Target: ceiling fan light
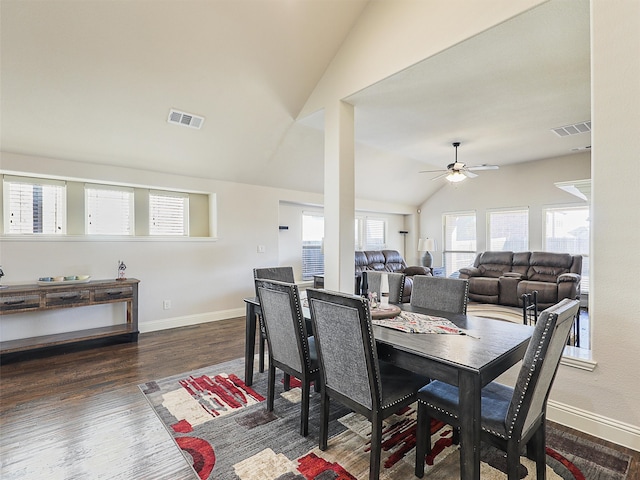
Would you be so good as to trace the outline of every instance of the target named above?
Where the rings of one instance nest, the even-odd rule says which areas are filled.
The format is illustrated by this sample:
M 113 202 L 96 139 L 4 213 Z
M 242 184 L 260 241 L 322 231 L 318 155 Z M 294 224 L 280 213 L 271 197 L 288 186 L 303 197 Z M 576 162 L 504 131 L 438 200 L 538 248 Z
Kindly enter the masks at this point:
M 456 172 L 452 172 L 445 177 L 449 182 L 453 183 L 457 183 L 462 181 L 467 178 L 464 174 L 458 171 L 454 171 Z

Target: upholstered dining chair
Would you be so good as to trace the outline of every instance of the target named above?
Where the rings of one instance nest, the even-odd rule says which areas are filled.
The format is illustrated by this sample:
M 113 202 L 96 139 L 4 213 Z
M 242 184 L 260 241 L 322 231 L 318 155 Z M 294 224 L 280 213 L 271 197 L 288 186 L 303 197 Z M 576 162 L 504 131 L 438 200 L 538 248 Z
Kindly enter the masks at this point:
M 410 304 L 414 306 L 454 313 L 466 314 L 468 299 L 468 280 L 464 279 L 446 278 L 421 275 L 413 276 L 413 285 L 411 295 Z
M 295 283 L 293 267 L 289 266 L 283 266 L 281 267 L 272 267 L 254 268 L 253 271 L 254 280 L 259 279 L 275 280 L 290 283 Z M 259 372 L 264 373 L 265 344 L 266 340 L 266 334 L 261 315 L 258 315 L 258 322 L 260 333 L 259 346 Z M 256 289 L 256 297 L 258 295 Z
M 381 301 L 381 295 L 382 277 L 386 274 L 388 278 L 389 294 L 389 303 L 396 304 L 402 303 L 402 299 L 404 291 L 405 274 L 402 273 L 371 271 L 367 271 L 368 291 L 371 292 L 376 292 L 378 295 L 378 301 Z
M 307 436 L 308 432 L 309 402 L 311 382 L 319 380 L 319 367 L 314 338 L 307 335 L 306 323 L 303 314 L 298 288 L 295 284 L 270 280 L 260 280 L 255 280 L 267 337 L 269 356 L 268 386 L 267 399 L 267 411 L 273 411 L 274 405 L 276 367 L 285 373 L 285 390 L 289 388 L 287 375 L 296 377 L 300 380 L 302 388 L 300 435 Z
M 481 417 L 482 439 L 507 453 L 507 474 L 509 480 L 519 480 L 520 452 L 526 444 L 528 457 L 536 461 L 536 479 L 544 479 L 546 466 L 545 455 L 545 426 L 547 401 L 572 324 L 579 307 L 579 301 L 566 299 L 543 311 L 539 317 L 529 344 L 514 388 L 493 381 L 483 388 L 481 402 Z M 457 387 L 438 381 L 434 381 L 421 388 L 418 394 L 418 415 L 415 475 L 423 477 L 425 454 L 430 453 L 430 425 L 432 416 L 458 428 L 459 392 Z M 479 448 L 479 445 L 463 445 L 462 448 Z
M 321 371 L 321 413 L 319 447 L 323 451 L 328 448 L 328 427 L 330 398 L 334 399 L 366 417 L 372 424 L 369 479 L 375 480 L 379 478 L 380 468 L 382 425 L 383 420 L 403 407 L 415 402 L 417 390 L 429 379 L 378 359 L 372 328 L 369 301 L 361 297 L 323 290 L 308 289 L 307 292 Z

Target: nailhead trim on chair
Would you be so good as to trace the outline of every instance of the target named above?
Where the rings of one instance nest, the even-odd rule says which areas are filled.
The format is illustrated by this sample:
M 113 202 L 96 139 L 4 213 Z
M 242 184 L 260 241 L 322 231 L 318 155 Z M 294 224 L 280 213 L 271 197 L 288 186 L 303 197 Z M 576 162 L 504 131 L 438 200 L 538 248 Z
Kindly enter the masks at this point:
M 527 389 L 531 379 L 531 377 L 541 358 L 541 345 L 549 332 L 550 326 L 553 322 L 555 316 L 557 318 L 557 314 L 553 313 L 548 315 L 544 331 L 543 331 L 541 340 L 538 345 L 535 355 L 524 386 L 519 400 L 511 424 L 508 429 L 507 433 L 509 438 L 512 436 L 515 423 L 518 417 L 518 415 L 524 399 L 524 393 Z

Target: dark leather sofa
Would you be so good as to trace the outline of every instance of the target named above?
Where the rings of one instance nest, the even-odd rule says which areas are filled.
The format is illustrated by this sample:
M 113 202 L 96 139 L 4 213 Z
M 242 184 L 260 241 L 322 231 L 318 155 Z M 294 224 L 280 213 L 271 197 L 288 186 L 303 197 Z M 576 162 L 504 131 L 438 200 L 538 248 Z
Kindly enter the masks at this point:
M 431 268 L 420 266 L 408 266 L 400 253 L 396 250 L 380 250 L 378 251 L 355 251 L 355 271 L 356 277 L 360 278 L 363 271 L 382 271 L 403 273 L 406 275 L 404 285 L 402 302 L 410 302 L 413 280 L 413 275 L 432 275 Z
M 460 269 L 459 278 L 469 279 L 469 300 L 478 302 L 522 307 L 522 295 L 537 291 L 538 309 L 542 310 L 557 303 L 564 298 L 579 299 L 582 264 L 582 256 L 569 254 L 545 252 L 497 252 L 488 251 L 477 254 L 473 266 Z

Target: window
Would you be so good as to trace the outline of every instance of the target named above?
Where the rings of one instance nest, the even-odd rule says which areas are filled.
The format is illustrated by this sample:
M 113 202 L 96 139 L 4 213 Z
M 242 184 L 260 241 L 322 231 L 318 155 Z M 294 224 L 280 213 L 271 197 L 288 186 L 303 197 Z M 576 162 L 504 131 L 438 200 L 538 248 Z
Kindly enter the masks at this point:
M 455 213 L 443 215 L 444 245 L 443 257 L 446 277 L 463 267 L 473 264 L 476 254 L 476 216 L 474 211 L 470 213 Z
M 324 273 L 324 256 L 322 243 L 324 235 L 324 218 L 321 214 L 307 213 L 303 213 L 302 218 L 302 279 L 307 280 L 312 278 L 314 274 L 319 274 Z
M 588 205 L 577 207 L 556 207 L 544 209 L 545 225 L 544 250 L 549 252 L 566 253 L 583 256 L 581 283 L 581 292 L 588 293 L 589 289 L 589 258 L 590 214 Z
M 133 224 L 133 208 L 134 194 L 132 188 L 97 185 L 85 185 L 85 201 L 87 220 L 86 233 L 92 235 L 133 235 L 134 231 Z
M 152 192 L 149 193 L 149 231 L 150 235 L 188 235 L 189 230 L 188 225 L 189 198 L 186 194 L 167 192 Z
M 4 176 L 3 180 L 4 202 L 5 207 L 4 217 L 5 221 L 4 232 L 10 234 L 66 234 L 66 182 L 22 177 Z
M 355 244 L 357 250 L 383 250 L 386 246 L 386 220 L 378 218 L 362 217 L 355 219 Z
M 526 251 L 529 249 L 528 244 L 529 233 L 528 224 L 528 209 L 515 209 L 513 210 L 506 210 L 492 211 L 488 212 L 488 240 L 489 250 L 494 251 L 511 251 L 515 252 Z

